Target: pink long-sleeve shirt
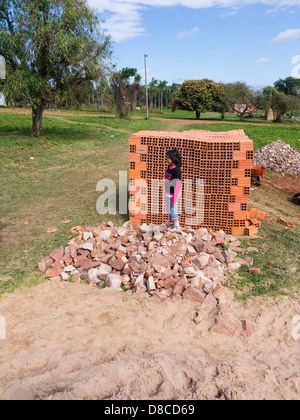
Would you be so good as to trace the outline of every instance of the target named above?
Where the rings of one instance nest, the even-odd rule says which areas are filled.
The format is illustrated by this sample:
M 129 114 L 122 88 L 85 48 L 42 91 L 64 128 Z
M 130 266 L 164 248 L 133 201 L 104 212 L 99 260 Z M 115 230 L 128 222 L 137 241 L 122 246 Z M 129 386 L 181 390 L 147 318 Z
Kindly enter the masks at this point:
M 165 192 L 167 197 L 172 197 L 172 205 L 176 204 L 181 193 L 182 173 L 180 167 L 174 166 L 176 167 L 173 167 L 169 166 L 166 172 L 165 177 Z M 174 185 L 175 182 L 175 187 Z

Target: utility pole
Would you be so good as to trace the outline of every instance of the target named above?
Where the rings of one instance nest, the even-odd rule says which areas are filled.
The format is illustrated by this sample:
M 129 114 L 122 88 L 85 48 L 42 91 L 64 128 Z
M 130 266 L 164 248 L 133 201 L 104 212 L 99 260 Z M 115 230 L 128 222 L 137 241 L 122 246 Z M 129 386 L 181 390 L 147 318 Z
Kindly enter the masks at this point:
M 149 119 L 149 115 L 148 98 L 148 94 L 147 77 L 147 67 L 146 58 L 149 56 L 145 54 L 144 56 L 145 70 L 145 77 L 146 93 L 146 102 L 147 116 L 147 120 Z

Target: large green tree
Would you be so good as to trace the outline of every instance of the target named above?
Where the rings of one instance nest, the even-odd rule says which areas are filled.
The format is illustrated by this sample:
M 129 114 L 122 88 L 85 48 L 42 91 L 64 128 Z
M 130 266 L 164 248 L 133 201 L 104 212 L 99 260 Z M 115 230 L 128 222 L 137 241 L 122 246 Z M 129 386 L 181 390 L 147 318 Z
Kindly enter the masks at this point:
M 281 91 L 277 91 L 274 87 L 268 86 L 263 89 L 263 95 L 266 105 L 266 110 L 271 108 L 273 112 L 274 116 L 274 121 L 280 122 L 284 116 L 288 113 L 290 117 L 294 116 L 299 114 L 300 108 L 300 98 L 294 95 L 287 95 Z
M 225 101 L 231 111 L 232 112 L 236 113 L 238 117 L 242 120 L 246 115 L 250 115 L 254 113 L 258 109 L 261 107 L 261 92 L 249 86 L 243 82 L 235 82 L 235 83 L 224 84 L 225 94 Z
M 274 83 L 274 86 L 277 91 L 283 93 L 287 95 L 296 96 L 300 97 L 300 79 L 291 77 L 287 77 L 286 79 L 280 79 Z
M 174 106 L 178 109 L 196 112 L 196 118 L 200 120 L 200 114 L 203 112 L 207 112 L 213 109 L 216 103 L 220 101 L 224 95 L 224 89 L 222 85 L 207 79 L 202 80 L 190 80 L 183 83 L 178 94 L 175 99 Z
M 24 104 L 29 105 L 32 109 L 32 135 L 42 135 L 42 116 L 47 103 L 58 93 L 66 93 L 71 92 L 74 86 L 85 85 L 87 81 L 97 80 L 100 74 L 103 63 L 109 56 L 111 51 L 110 39 L 108 35 L 100 31 L 101 23 L 97 11 L 89 7 L 87 0 L 0 0 L 0 55 L 4 56 L 7 66 L 7 79 L 5 85 L 4 92 L 9 102 L 13 103 L 16 97 L 21 98 Z

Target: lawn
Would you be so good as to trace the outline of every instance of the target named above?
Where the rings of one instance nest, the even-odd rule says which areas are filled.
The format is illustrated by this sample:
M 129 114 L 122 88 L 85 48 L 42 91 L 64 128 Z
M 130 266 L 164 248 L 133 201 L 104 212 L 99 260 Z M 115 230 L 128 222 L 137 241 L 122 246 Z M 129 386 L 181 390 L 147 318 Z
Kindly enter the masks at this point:
M 144 130 L 184 131 L 196 127 L 188 120 L 180 122 L 137 119 L 121 120 L 113 118 L 97 117 L 70 116 L 60 112 L 55 115 L 45 115 L 43 123 L 44 135 L 37 139 L 30 138 L 31 126 L 31 114 L 0 113 L 0 147 L 1 163 L 0 174 L 2 197 L 0 204 L 0 295 L 20 287 L 27 287 L 45 280 L 37 270 L 37 263 L 54 248 L 62 245 L 66 246 L 70 238 L 67 229 L 74 226 L 97 226 L 107 217 L 119 226 L 128 218 L 118 215 L 102 216 L 97 213 L 95 206 L 99 194 L 96 190 L 97 181 L 103 178 L 112 178 L 118 185 L 118 172 L 128 170 L 128 139 L 131 133 Z M 243 300 L 254 294 L 270 294 L 279 296 L 283 293 L 292 291 L 299 286 L 299 250 L 300 246 L 299 209 L 288 201 L 289 193 L 277 190 L 267 185 L 251 193 L 251 204 L 270 212 L 275 219 L 282 215 L 291 219 L 295 224 L 294 230 L 287 230 L 276 222 L 265 222 L 257 238 L 251 240 L 243 238 L 242 241 L 258 247 L 260 252 L 254 255 L 255 263 L 263 267 L 263 275 L 258 280 L 241 271 L 239 280 L 235 278 L 231 280 L 238 296 Z M 196 128 L 216 131 L 243 128 L 254 141 L 256 149 L 272 141 L 280 139 L 299 149 L 300 128 L 295 126 L 287 127 L 275 126 L 265 127 L 243 124 L 218 123 L 205 126 L 200 125 Z M 54 233 L 47 233 L 48 229 L 59 229 Z M 272 179 L 273 174 L 269 174 L 268 178 Z M 61 223 L 70 220 L 67 224 Z

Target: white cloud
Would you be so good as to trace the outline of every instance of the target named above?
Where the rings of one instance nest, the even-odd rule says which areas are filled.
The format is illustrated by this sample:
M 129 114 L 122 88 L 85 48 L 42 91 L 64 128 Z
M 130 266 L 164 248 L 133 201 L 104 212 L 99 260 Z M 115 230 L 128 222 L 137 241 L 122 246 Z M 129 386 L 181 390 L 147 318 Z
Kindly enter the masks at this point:
M 300 29 L 289 29 L 286 31 L 282 32 L 275 37 L 275 38 L 270 41 L 273 43 L 279 43 L 297 39 L 300 37 Z
M 237 15 L 237 11 L 231 11 L 233 12 L 224 13 L 226 14 L 219 15 L 219 17 L 224 18 L 233 16 Z
M 260 64 L 270 62 L 270 58 L 261 58 L 255 61 L 254 60 L 254 64 Z
M 180 40 L 184 40 L 192 38 L 195 38 L 196 34 L 199 33 L 199 27 L 194 27 L 193 29 L 185 31 L 179 32 L 177 33 L 176 38 Z
M 113 40 L 117 42 L 143 35 L 145 35 L 145 30 L 143 26 L 141 11 L 148 8 L 159 7 L 175 7 L 180 6 L 193 9 L 202 9 L 216 7 L 224 9 L 223 17 L 232 16 L 237 13 L 235 9 L 250 5 L 259 4 L 269 6 L 271 10 L 280 10 L 300 6 L 300 0 L 210 0 L 88 0 L 90 6 L 99 10 L 104 16 L 106 21 L 104 26 L 111 34 Z

